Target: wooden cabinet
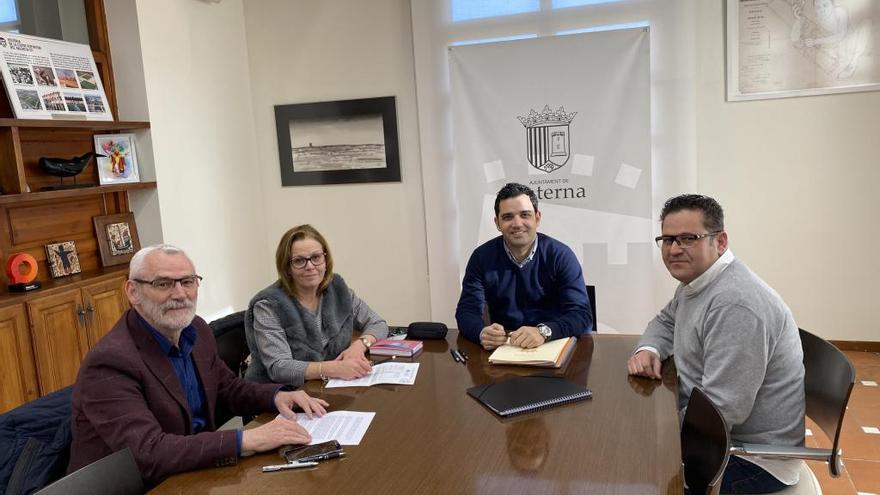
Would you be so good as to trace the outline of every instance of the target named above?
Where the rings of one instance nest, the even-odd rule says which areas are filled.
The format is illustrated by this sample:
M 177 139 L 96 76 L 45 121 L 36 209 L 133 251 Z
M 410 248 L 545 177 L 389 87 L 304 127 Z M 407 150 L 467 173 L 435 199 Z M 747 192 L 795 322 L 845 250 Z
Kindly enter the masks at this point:
M 88 333 L 90 348 L 96 345 L 98 341 L 110 331 L 129 307 L 129 303 L 124 291 L 124 278 L 119 278 L 84 286 L 82 289 L 86 326 Z
M 85 285 L 81 287 L 62 291 L 27 302 L 37 374 L 39 378 L 40 392 L 44 395 L 74 383 L 81 364 L 86 354 L 112 327 L 129 305 L 123 291 L 124 277 L 117 277 L 109 280 Z
M 149 132 L 150 122 L 53 120 L 16 119 L 8 101 L 5 88 L 0 84 L 0 267 L 15 253 L 28 253 L 36 258 L 41 289 L 25 294 L 6 292 L 7 274 L 0 268 L 0 395 L 0 413 L 74 382 L 85 354 L 109 331 L 129 305 L 122 286 L 128 266 L 103 267 L 93 217 L 130 212 L 129 190 L 156 188 L 156 182 L 145 182 L 102 185 L 93 161 L 75 179 L 80 188 L 58 189 L 60 178 L 47 175 L 38 164 L 41 157 L 74 157 L 94 150 L 94 134 L 134 132 L 138 141 Z M 113 115 L 118 118 L 111 58 L 103 0 L 83 0 L 92 51 Z M 82 273 L 58 279 L 52 279 L 46 259 L 46 244 L 74 240 Z
M 39 389 L 35 367 L 31 340 L 24 305 L 16 305 L 0 308 L 0 376 L 3 382 L 0 392 L 0 414 L 39 396 Z

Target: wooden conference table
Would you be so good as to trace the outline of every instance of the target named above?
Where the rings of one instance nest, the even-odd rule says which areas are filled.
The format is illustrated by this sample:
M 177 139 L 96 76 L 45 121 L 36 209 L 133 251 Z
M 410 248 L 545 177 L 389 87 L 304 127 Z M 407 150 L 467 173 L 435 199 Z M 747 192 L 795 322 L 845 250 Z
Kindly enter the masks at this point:
M 638 336 L 600 335 L 582 337 L 563 374 L 570 380 L 593 389 L 592 399 L 506 419 L 498 417 L 465 393 L 466 388 L 511 376 L 538 373 L 542 369 L 491 365 L 486 361 L 489 353 L 450 330 L 446 341 L 425 341 L 424 350 L 413 359 L 420 364 L 415 386 L 376 385 L 372 387 L 323 389 L 318 381 L 307 384 L 308 393 L 328 400 L 333 410 L 372 411 L 377 413 L 359 446 L 345 446 L 346 457 L 325 461 L 315 468 L 262 473 L 261 466 L 282 462 L 276 451 L 241 459 L 238 465 L 179 474 L 165 481 L 150 493 L 165 494 L 209 493 L 214 494 L 288 493 L 415 494 L 679 494 L 683 492 L 676 398 L 677 384 L 673 367 L 665 364 L 663 381 L 629 377 L 624 363 L 636 343 Z M 464 348 L 471 357 L 466 366 L 453 361 L 449 348 Z M 256 421 L 272 419 L 267 414 Z

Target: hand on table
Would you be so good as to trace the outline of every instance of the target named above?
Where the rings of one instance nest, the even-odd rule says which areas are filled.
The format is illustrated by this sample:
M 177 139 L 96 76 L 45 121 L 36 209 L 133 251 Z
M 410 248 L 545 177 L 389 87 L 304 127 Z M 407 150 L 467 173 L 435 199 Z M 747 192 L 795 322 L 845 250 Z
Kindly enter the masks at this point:
M 312 397 L 302 390 L 296 391 L 286 391 L 278 392 L 275 397 L 275 404 L 280 414 L 284 417 L 295 421 L 296 417 L 292 409 L 295 406 L 299 406 L 310 419 L 314 416 L 320 417 L 324 415 L 329 404 L 324 400 Z
M 371 363 L 366 357 L 362 355 L 358 358 L 344 358 L 341 353 L 334 361 L 324 363 L 324 368 L 326 376 L 348 380 L 362 377 L 370 373 L 372 369 Z
M 503 327 L 500 324 L 494 323 L 483 328 L 480 334 L 480 344 L 487 350 L 492 350 L 506 343 L 508 337 Z
M 294 420 L 287 419 L 283 417 L 278 417 L 263 425 L 252 429 L 243 430 L 241 452 L 261 452 L 274 449 L 283 445 L 296 444 L 308 444 L 311 440 L 311 436 L 305 429 Z
M 530 326 L 523 326 L 509 334 L 511 344 L 525 349 L 538 347 L 543 344 L 545 340 L 536 327 Z
M 658 356 L 649 350 L 642 350 L 631 356 L 627 363 L 628 372 L 632 375 L 656 379 L 661 379 L 661 362 Z

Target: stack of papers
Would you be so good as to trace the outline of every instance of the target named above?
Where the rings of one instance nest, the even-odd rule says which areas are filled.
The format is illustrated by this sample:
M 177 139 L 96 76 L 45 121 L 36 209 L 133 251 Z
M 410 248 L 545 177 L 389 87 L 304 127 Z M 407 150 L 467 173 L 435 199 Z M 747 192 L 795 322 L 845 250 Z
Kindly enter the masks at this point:
M 489 362 L 493 364 L 518 365 L 554 368 L 560 368 L 568 359 L 575 347 L 577 339 L 573 336 L 544 343 L 539 347 L 528 349 L 524 349 L 517 346 L 506 344 L 499 347 L 490 355 Z

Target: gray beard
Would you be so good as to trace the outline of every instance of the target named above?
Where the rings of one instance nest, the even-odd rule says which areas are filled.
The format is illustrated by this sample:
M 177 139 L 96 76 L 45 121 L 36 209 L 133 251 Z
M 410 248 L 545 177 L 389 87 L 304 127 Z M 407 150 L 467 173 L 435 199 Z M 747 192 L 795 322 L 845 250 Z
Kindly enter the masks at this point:
M 143 316 L 160 331 L 173 333 L 178 332 L 192 323 L 196 313 L 195 302 L 186 299 L 182 300 L 175 300 L 173 299 L 158 305 L 153 304 L 146 300 L 142 302 L 141 306 L 145 314 Z M 167 310 L 186 307 L 188 311 L 173 315 L 167 313 Z

